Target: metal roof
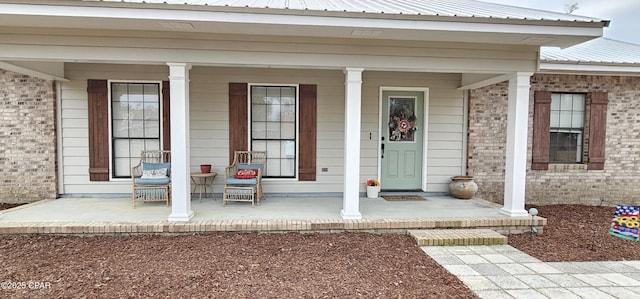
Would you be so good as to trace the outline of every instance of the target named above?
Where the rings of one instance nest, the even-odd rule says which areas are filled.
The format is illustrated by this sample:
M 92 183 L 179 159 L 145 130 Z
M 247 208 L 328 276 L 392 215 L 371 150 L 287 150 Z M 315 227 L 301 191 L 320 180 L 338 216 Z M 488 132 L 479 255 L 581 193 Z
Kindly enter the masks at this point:
M 266 8 L 278 10 L 321 12 L 339 12 L 373 14 L 408 15 L 458 17 L 498 19 L 533 20 L 567 21 L 582 22 L 603 22 L 608 26 L 608 21 L 600 19 L 569 14 L 490 3 L 473 0 L 433 0 L 429 1 L 421 0 L 81 0 L 87 2 L 107 2 L 178 5 L 196 5 L 214 7 L 245 8 Z
M 571 63 L 592 64 L 640 64 L 640 45 L 604 38 L 597 38 L 568 48 L 562 49 L 555 47 L 541 47 L 540 59 L 544 62 Z

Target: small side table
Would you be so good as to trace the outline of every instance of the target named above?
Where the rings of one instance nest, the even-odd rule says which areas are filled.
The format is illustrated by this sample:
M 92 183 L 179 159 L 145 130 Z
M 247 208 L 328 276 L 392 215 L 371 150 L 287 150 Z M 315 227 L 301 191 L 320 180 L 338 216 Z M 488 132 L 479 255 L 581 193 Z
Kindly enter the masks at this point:
M 217 175 L 217 172 L 204 173 L 198 172 L 194 172 L 190 174 L 191 180 L 193 183 L 193 189 L 192 193 L 196 193 L 197 190 L 199 194 L 199 201 L 202 202 L 202 197 L 203 191 L 206 198 L 207 188 L 210 188 L 212 197 L 215 199 L 213 185 L 214 180 Z

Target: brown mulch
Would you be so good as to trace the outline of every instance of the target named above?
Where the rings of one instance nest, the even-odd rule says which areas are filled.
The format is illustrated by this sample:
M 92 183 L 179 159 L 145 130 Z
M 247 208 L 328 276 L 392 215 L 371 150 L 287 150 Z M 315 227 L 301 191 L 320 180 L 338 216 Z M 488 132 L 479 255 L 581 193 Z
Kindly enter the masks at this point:
M 0 236 L 0 282 L 12 282 L 14 287 L 25 288 L 0 290 L 1 297 L 47 297 L 78 298 L 150 297 L 231 298 L 477 298 L 459 280 L 424 254 L 413 239 L 407 235 L 355 233 L 313 234 L 285 233 L 281 234 L 237 233 L 216 233 L 212 234 L 169 236 L 106 236 L 84 237 L 58 236 Z
M 24 204 L 18 204 L 4 203 L 0 203 L 0 210 L 3 210 L 12 208 L 23 205 Z
M 67 236 L 0 236 L 0 293 L 3 298 L 61 297 L 66 298 L 141 297 L 246 298 L 476 298 L 473 294 L 456 278 L 423 253 L 412 238 L 407 235 L 355 233 L 308 234 L 213 233 L 197 235 L 159 236 L 150 235 L 77 237 Z M 572 205 L 537 206 L 539 215 L 549 220 L 543 234 L 509 235 L 509 244 L 544 261 L 579 261 L 640 260 L 640 243 L 609 236 L 608 230 L 615 208 Z
M 603 261 L 640 260 L 640 242 L 631 241 L 611 236 L 608 231 L 615 211 L 615 207 L 570 205 L 553 205 L 551 206 L 536 206 L 539 212 L 539 216 L 547 218 L 548 222 L 544 229 L 543 234 L 533 234 L 509 235 L 508 240 L 510 245 L 522 251 L 543 261 L 550 262 L 575 261 Z

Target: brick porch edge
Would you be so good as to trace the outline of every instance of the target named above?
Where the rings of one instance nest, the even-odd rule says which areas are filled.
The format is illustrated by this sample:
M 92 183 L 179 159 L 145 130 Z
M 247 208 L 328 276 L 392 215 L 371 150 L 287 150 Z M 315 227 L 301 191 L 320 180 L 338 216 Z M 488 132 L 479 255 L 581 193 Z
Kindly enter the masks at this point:
M 381 232 L 405 232 L 410 229 L 479 228 L 492 229 L 503 234 L 528 232 L 532 223 L 541 234 L 547 222 L 545 218 L 535 216 L 532 221 L 532 217 L 464 217 L 434 218 L 388 219 L 336 220 L 215 220 L 184 222 L 170 222 L 166 221 L 146 222 L 0 222 L 0 234 L 63 234 L 67 235 L 84 234 L 165 234 L 188 233 L 225 232 L 316 232 L 358 231 Z

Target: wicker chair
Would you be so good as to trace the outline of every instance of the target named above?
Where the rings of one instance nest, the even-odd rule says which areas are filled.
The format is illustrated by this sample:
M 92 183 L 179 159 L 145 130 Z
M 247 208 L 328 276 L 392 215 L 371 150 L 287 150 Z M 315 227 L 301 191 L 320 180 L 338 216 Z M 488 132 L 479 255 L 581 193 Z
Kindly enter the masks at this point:
M 131 172 L 133 188 L 132 193 L 132 204 L 134 209 L 136 201 L 147 202 L 165 201 L 168 207 L 171 200 L 171 156 L 170 151 L 156 150 L 154 151 L 142 151 L 140 161 L 137 165 L 133 167 Z M 151 176 L 142 177 L 145 171 Z M 166 169 L 166 173 L 162 177 L 163 169 Z
M 266 151 L 235 151 L 233 163 L 225 169 L 225 184 L 223 196 L 223 206 L 228 201 L 247 201 L 251 202 L 253 207 L 256 198 L 259 206 L 260 200 L 264 198 L 261 181 L 266 159 Z M 257 170 L 254 178 L 238 178 L 238 170 Z

